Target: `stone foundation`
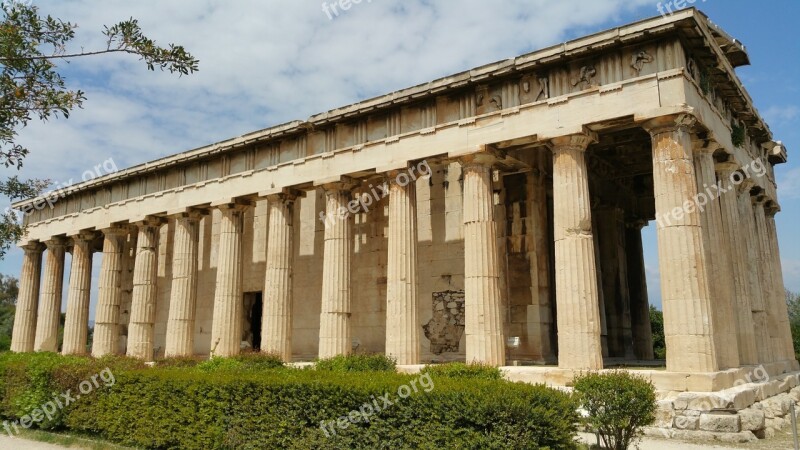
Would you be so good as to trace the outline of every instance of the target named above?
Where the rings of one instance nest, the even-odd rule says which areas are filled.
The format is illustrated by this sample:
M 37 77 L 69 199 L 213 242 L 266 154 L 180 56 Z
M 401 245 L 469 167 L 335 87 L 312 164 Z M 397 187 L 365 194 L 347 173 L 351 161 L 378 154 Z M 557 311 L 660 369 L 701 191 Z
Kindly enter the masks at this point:
M 790 408 L 793 401 L 800 412 L 800 372 L 797 361 L 783 362 L 706 374 L 686 374 L 647 369 L 631 371 L 653 382 L 657 390 L 658 406 L 655 425 L 644 430 L 647 436 L 680 439 L 712 440 L 731 443 L 743 443 L 773 437 L 776 431 L 791 424 Z M 548 367 L 503 367 L 506 379 L 569 389 L 575 376 L 581 372 Z
M 647 435 L 669 438 L 715 440 L 726 442 L 746 442 L 773 437 L 775 432 L 791 424 L 790 406 L 793 402 L 800 410 L 800 371 L 765 380 L 742 384 L 732 388 L 713 393 L 681 392 L 669 392 L 659 400 L 656 423 L 645 431 Z

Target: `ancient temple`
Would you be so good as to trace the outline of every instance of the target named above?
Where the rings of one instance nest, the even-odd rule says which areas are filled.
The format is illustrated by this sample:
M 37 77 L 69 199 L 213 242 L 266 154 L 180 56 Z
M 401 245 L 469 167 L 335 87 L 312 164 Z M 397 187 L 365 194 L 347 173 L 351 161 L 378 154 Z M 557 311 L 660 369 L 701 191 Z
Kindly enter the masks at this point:
M 746 48 L 693 8 L 606 31 L 331 111 L 158 160 L 73 186 L 51 209 L 43 197 L 17 203 L 28 225 L 12 351 L 102 355 L 117 353 L 148 360 L 165 356 L 235 355 L 248 348 L 277 354 L 294 363 L 353 352 L 388 353 L 404 366 L 455 360 L 521 367 L 511 373 L 521 379 L 555 382 L 577 371 L 624 365 L 654 365 L 642 237 L 643 226 L 656 227 L 667 350 L 666 370 L 645 371 L 662 390 L 711 392 L 732 388 L 738 377 L 759 366 L 775 377 L 798 370 L 789 329 L 774 216 L 780 211 L 773 166 L 786 162 L 787 154 L 757 111 L 734 69 L 750 63 Z M 92 346 L 86 347 L 90 297 L 95 289 L 98 299 Z M 99 284 L 91 286 L 93 253 L 102 252 Z M 67 311 L 63 347 L 56 344 L 63 300 Z M 66 300 L 62 298 L 66 252 L 72 253 Z

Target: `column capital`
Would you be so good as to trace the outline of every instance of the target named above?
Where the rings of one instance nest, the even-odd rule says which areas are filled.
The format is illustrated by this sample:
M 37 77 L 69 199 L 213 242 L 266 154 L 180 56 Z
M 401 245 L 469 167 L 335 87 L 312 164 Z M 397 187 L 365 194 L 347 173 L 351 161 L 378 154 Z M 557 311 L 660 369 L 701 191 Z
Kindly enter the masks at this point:
M 586 132 L 552 138 L 549 142 L 552 146 L 552 151 L 556 153 L 563 150 L 575 150 L 583 152 L 587 150 L 588 146 L 599 141 L 599 139 L 596 133 L 587 130 Z
M 659 134 L 675 132 L 680 130 L 690 132 L 694 128 L 697 123 L 697 119 L 692 113 L 678 113 L 657 117 L 649 120 L 643 123 L 642 127 L 652 135 L 650 136 L 655 136 Z
M 629 229 L 640 231 L 648 225 L 648 221 L 641 219 L 636 218 L 638 219 L 627 220 L 625 223 L 626 228 Z
M 321 187 L 324 191 L 328 192 L 351 191 L 360 184 L 360 180 L 346 176 L 338 176 L 332 178 L 324 179 L 314 182 L 314 187 Z
M 734 161 L 726 161 L 722 162 L 715 162 L 715 170 L 720 173 L 725 175 L 723 178 L 729 177 L 732 174 L 737 171 L 741 168 L 739 164 Z
M 743 180 L 737 187 L 738 192 L 741 193 L 746 193 L 749 195 L 751 190 L 755 186 L 755 182 L 752 180 L 743 176 Z
M 244 211 L 254 205 L 254 202 L 248 199 L 236 198 L 238 199 L 227 199 L 223 201 L 217 202 L 212 203 L 211 206 L 216 208 L 222 211 L 231 210 L 240 211 Z
M 167 212 L 168 217 L 172 218 L 181 219 L 181 218 L 199 220 L 210 213 L 209 208 L 187 207 L 189 208 L 184 208 L 173 210 Z
M 46 247 L 45 245 L 37 241 L 33 241 L 23 245 L 19 247 L 22 248 L 26 254 L 34 254 L 42 253 Z
M 475 153 L 460 156 L 457 160 L 462 167 L 462 168 L 477 167 L 486 167 L 493 168 L 496 163 L 504 159 L 504 156 L 502 152 L 488 145 L 481 145 L 479 151 Z
M 290 188 L 283 188 L 281 192 L 264 195 L 268 202 L 273 203 L 278 203 L 291 204 L 295 202 L 299 198 L 306 198 L 306 192 L 301 190 Z
M 140 229 L 144 227 L 157 227 L 163 225 L 168 221 L 165 218 L 157 216 L 148 216 L 141 219 L 130 223 Z
M 81 232 L 74 233 L 69 235 L 73 242 L 82 241 L 89 242 L 95 239 L 98 234 L 94 231 L 79 231 Z
M 126 226 L 110 226 L 112 227 L 105 228 L 100 230 L 104 236 L 108 237 L 110 236 L 121 237 L 127 235 L 130 231 L 130 227 Z
M 68 245 L 68 240 L 63 237 L 56 236 L 44 242 L 48 250 L 60 248 L 66 248 Z

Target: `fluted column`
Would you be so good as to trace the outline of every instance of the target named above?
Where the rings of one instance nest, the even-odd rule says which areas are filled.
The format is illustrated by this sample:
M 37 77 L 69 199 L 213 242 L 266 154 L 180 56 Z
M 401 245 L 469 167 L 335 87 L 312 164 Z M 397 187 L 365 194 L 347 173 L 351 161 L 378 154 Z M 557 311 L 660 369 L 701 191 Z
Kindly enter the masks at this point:
M 153 358 L 153 344 L 157 296 L 158 242 L 160 228 L 163 222 L 158 218 L 148 218 L 147 220 L 137 223 L 138 229 L 137 246 L 134 266 L 132 299 L 129 329 L 127 343 L 127 356 L 151 362 Z
M 784 353 L 785 348 L 783 344 L 783 320 L 779 313 L 781 307 L 779 303 L 785 303 L 785 294 L 777 296 L 776 292 L 785 293 L 785 286 L 776 284 L 775 273 L 773 267 L 772 249 L 766 217 L 765 202 L 769 200 L 762 194 L 756 197 L 754 205 L 757 245 L 759 260 L 759 269 L 764 297 L 768 327 L 767 327 L 770 338 L 770 347 L 773 361 L 782 361 L 787 359 Z
M 740 364 L 739 359 L 737 323 L 735 315 L 735 307 L 734 292 L 732 288 L 733 270 L 731 256 L 723 237 L 722 212 L 718 198 L 707 196 L 713 186 L 717 186 L 717 180 L 713 152 L 720 147 L 713 142 L 707 147 L 701 147 L 698 141 L 694 156 L 698 189 L 704 193 L 698 200 L 700 210 L 708 274 L 711 280 L 712 310 L 717 352 L 719 369 L 738 368 Z
M 98 291 L 98 302 L 95 317 L 96 323 L 93 338 L 92 356 L 97 358 L 116 353 L 118 345 L 121 292 L 120 284 L 122 268 L 123 238 L 127 236 L 128 230 L 123 228 L 110 228 L 102 230 L 104 235 L 103 256 Z
M 261 337 L 261 352 L 279 355 L 285 362 L 290 362 L 292 357 L 293 265 L 293 224 L 294 204 L 301 192 L 288 191 L 283 193 L 268 196 L 268 225 L 264 304 Z
M 740 365 L 753 365 L 758 364 L 758 357 L 756 345 L 750 293 L 751 288 L 749 280 L 751 268 L 747 260 L 747 246 L 742 224 L 743 220 L 739 214 L 738 195 L 732 180 L 736 177 L 738 166 L 735 162 L 724 162 L 716 164 L 717 176 L 723 186 L 724 190 L 720 192 L 721 217 L 723 236 L 731 257 L 732 267 L 732 286 L 734 291 L 735 317 L 737 324 L 737 339 Z
M 497 252 L 497 231 L 494 216 L 494 197 L 492 185 L 492 167 L 494 156 L 479 154 L 464 158 L 461 162 L 463 170 L 463 206 L 465 261 L 465 314 L 466 360 L 469 364 L 475 362 L 496 366 L 505 365 L 505 343 L 503 325 L 503 301 L 500 289 L 500 270 Z
M 194 347 L 194 330 L 196 311 L 198 268 L 199 222 L 203 216 L 202 212 L 190 211 L 177 215 L 175 222 L 172 267 L 172 275 L 171 294 L 168 317 L 165 350 L 165 357 L 188 357 L 193 355 Z
M 24 253 L 23 264 L 20 278 L 15 317 L 12 334 L 11 351 L 19 353 L 32 352 L 34 347 L 36 331 L 40 284 L 42 253 L 45 246 L 39 243 L 32 243 L 22 247 Z
M 352 349 L 350 321 L 351 311 L 351 262 L 353 247 L 352 214 L 342 214 L 351 198 L 352 183 L 335 183 L 324 186 L 326 198 L 326 212 L 329 219 L 326 221 L 324 241 L 322 298 L 320 321 L 319 348 L 319 357 L 323 359 L 350 353 Z
M 747 178 L 739 185 L 739 217 L 742 222 L 743 242 L 748 270 L 746 275 L 750 286 L 749 290 L 751 301 L 752 319 L 754 326 L 755 341 L 758 359 L 758 363 L 768 363 L 773 361 L 766 310 L 765 294 L 759 267 L 760 262 L 759 239 L 757 235 L 754 206 L 751 191 L 754 186 L 754 182 Z
M 216 286 L 214 304 L 212 334 L 212 352 L 214 356 L 226 357 L 239 355 L 242 337 L 243 282 L 242 259 L 242 246 L 243 218 L 247 206 L 239 204 L 220 205 L 221 214 L 218 253 Z
M 770 268 L 773 274 L 776 289 L 775 296 L 775 305 L 777 305 L 777 314 L 780 319 L 779 323 L 781 340 L 776 345 L 776 347 L 785 360 L 795 361 L 795 355 L 784 288 L 784 281 L 775 218 L 778 208 L 773 206 L 767 210 L 766 224 L 768 234 L 769 254 L 771 257 L 771 263 Z
M 646 221 L 636 221 L 626 225 L 626 250 L 629 286 L 631 301 L 631 316 L 633 339 L 633 350 L 637 359 L 649 361 L 655 358 L 653 346 L 652 328 L 650 318 L 650 307 L 647 287 L 646 268 L 644 258 L 642 234 L 642 229 L 646 225 Z
M 588 179 L 588 172 L 585 153 L 594 137 L 587 135 L 579 134 L 553 139 L 552 146 L 554 157 L 553 165 L 554 229 L 558 340 L 559 352 L 559 368 L 596 370 L 603 368 L 599 290 L 595 243 L 593 231 Z
M 83 355 L 87 353 L 88 326 L 90 299 L 92 264 L 92 254 L 91 243 L 95 236 L 91 233 L 82 233 L 72 237 L 73 243 L 72 260 L 70 274 L 67 306 L 62 351 L 63 355 Z
M 45 260 L 44 277 L 39 305 L 34 350 L 38 352 L 58 352 L 58 334 L 60 322 L 66 247 L 66 240 L 62 238 L 54 238 L 45 242 L 47 249 Z
M 395 358 L 399 365 L 413 365 L 420 363 L 420 326 L 418 312 L 418 283 L 416 192 L 416 184 L 406 171 L 389 172 L 388 254 L 387 285 L 386 354 Z
M 644 126 L 651 133 L 653 142 L 654 184 L 661 279 L 665 334 L 667 349 L 667 370 L 673 372 L 716 372 L 719 368 L 714 332 L 711 292 L 709 284 L 710 278 L 703 237 L 702 218 L 693 200 L 698 193 L 693 157 L 691 131 L 694 121 L 693 117 L 681 115 L 662 117 L 649 122 Z

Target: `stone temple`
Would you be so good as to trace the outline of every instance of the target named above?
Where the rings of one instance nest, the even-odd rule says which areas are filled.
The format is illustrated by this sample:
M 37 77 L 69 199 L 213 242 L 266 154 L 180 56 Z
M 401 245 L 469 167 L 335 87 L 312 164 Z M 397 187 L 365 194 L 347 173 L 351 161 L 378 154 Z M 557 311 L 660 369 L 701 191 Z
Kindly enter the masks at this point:
M 12 345 L 15 352 L 47 351 L 98 356 L 117 353 L 148 360 L 165 356 L 231 356 L 251 347 L 299 362 L 354 352 L 391 354 L 406 371 L 420 364 L 457 360 L 505 366 L 510 379 L 567 385 L 576 371 L 635 365 L 664 394 L 659 417 L 662 428 L 763 433 L 765 414 L 752 418 L 755 403 L 785 394 L 797 385 L 798 364 L 792 347 L 774 216 L 780 210 L 773 166 L 787 161 L 786 149 L 772 135 L 733 69 L 750 63 L 747 49 L 694 8 L 603 32 L 310 117 L 151 162 L 74 186 L 50 208 L 46 196 L 17 203 L 29 228 L 21 245 L 25 252 Z M 641 230 L 657 227 L 667 361 L 654 361 Z M 66 251 L 71 253 L 63 346 L 57 344 Z M 91 290 L 98 298 L 93 344 L 86 347 Z M 91 286 L 92 254 L 102 252 L 99 284 Z

